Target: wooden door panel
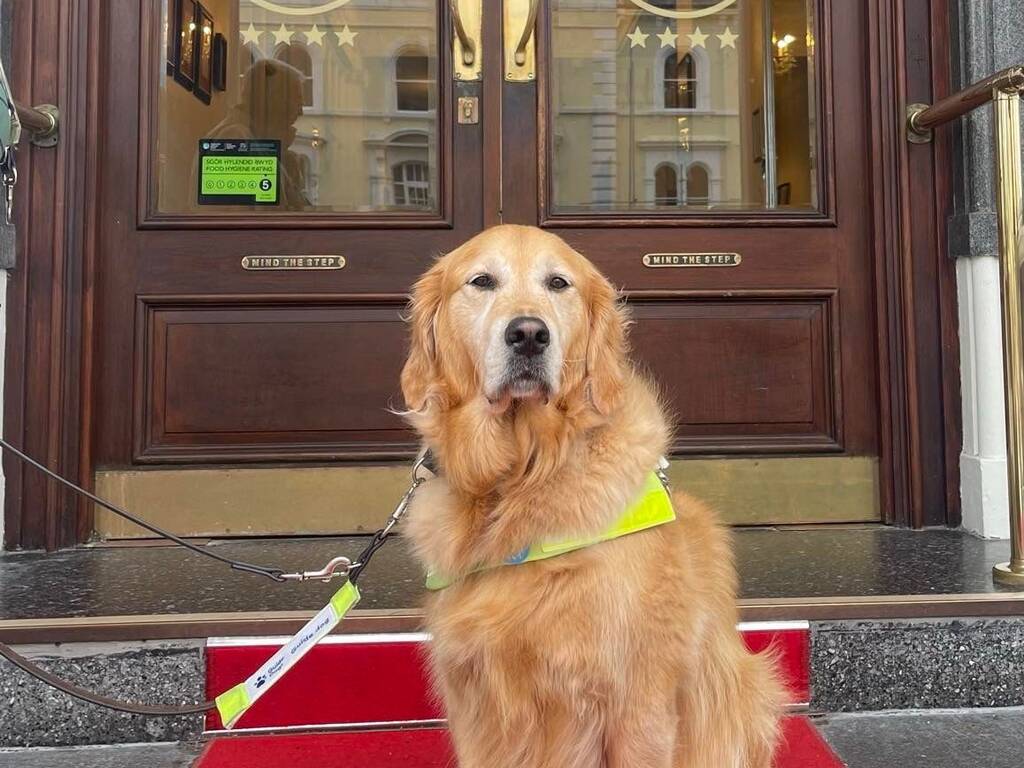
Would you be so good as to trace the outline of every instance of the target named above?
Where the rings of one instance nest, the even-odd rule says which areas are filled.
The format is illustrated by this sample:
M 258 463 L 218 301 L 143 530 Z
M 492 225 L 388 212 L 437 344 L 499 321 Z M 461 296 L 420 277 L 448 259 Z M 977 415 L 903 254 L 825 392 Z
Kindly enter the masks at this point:
M 541 4 L 534 80 L 507 84 L 501 66 L 501 3 L 484 0 L 484 81 L 453 82 L 450 4 L 437 0 L 405 4 L 367 1 L 301 20 L 269 18 L 247 0 L 217 0 L 235 48 L 232 71 L 243 77 L 256 62 L 237 63 L 246 46 L 276 59 L 283 20 L 291 31 L 283 46 L 305 45 L 315 58 L 313 77 L 329 102 L 304 104 L 294 149 L 319 162 L 319 199 L 273 210 L 207 210 L 186 198 L 192 183 L 180 183 L 200 135 L 173 136 L 177 105 L 187 102 L 194 126 L 220 126 L 238 96 L 238 80 L 205 108 L 164 78 L 159 14 L 149 5 L 113 0 L 108 20 L 107 71 L 141 73 L 139 87 L 110 90 L 105 108 L 111 115 L 139 115 L 139 120 L 112 119 L 103 135 L 97 289 L 95 466 L 113 472 L 173 465 L 295 463 L 398 458 L 414 450 L 412 435 L 385 408 L 395 402 L 406 331 L 399 318 L 404 294 L 437 254 L 453 249 L 491 222 L 539 224 L 555 232 L 595 262 L 627 296 L 637 321 L 632 333 L 636 358 L 659 380 L 676 418 L 675 454 L 791 457 L 819 454 L 818 461 L 873 460 L 879 453 L 873 288 L 875 279 L 870 190 L 870 123 L 865 87 L 832 88 L 832 72 L 860 71 L 869 43 L 867 10 L 854 2 L 769 0 L 814 12 L 807 36 L 794 34 L 794 47 L 816 59 L 779 93 L 802 92 L 810 111 L 788 115 L 808 184 L 794 186 L 794 205 L 774 210 L 767 176 L 758 194 L 751 124 L 757 88 L 748 85 L 757 0 L 735 0 L 724 15 L 682 21 L 638 15 L 635 2 L 548 0 Z M 642 102 L 662 94 L 663 55 L 673 47 L 678 60 L 689 49 L 710 87 L 741 89 L 730 103 L 701 102 L 676 112 Z M 414 116 L 388 102 L 388 61 L 404 48 L 405 33 L 421 36 L 427 54 L 430 108 Z M 328 272 L 251 272 L 241 268 L 245 256 L 338 255 L 346 259 L 345 269 Z M 424 155 L 429 165 L 431 197 L 421 210 L 399 208 L 396 168 L 410 153 Z M 743 263 L 733 268 L 647 268 L 645 253 L 739 253 Z M 678 165 L 677 207 L 654 199 L 656 165 L 669 158 Z M 453 105 L 460 96 L 481 98 L 480 123 L 458 124 Z M 551 15 L 563 9 L 576 47 L 555 49 Z M 561 103 L 551 99 L 555 80 L 575 71 L 585 85 Z M 700 2 L 656 0 L 661 10 L 701 9 Z M 322 51 L 308 36 L 314 22 L 329 35 Z M 688 168 L 693 164 L 707 169 L 704 192 Z M 422 15 L 419 33 L 401 22 L 416 12 Z M 648 34 L 648 46 L 633 46 L 626 34 Z
M 693 296 L 642 298 L 630 302 L 636 322 L 632 336 L 637 356 L 659 382 L 676 421 L 676 451 L 691 453 L 799 451 L 839 451 L 841 441 L 838 431 L 840 407 L 834 327 L 834 303 L 832 295 L 752 297 L 729 299 Z
M 637 317 L 633 345 L 658 377 L 678 417 L 676 450 L 685 453 L 841 452 L 855 456 L 879 455 L 873 288 L 876 278 L 869 190 L 871 139 L 866 89 L 834 86 L 833 73 L 856 71 L 869 49 L 868 8 L 859 3 L 769 1 L 776 15 L 772 35 L 804 41 L 791 12 L 807 12 L 807 67 L 794 69 L 806 84 L 802 103 L 779 113 L 779 173 L 799 148 L 814 191 L 798 193 L 793 206 L 768 201 L 769 182 L 751 171 L 762 141 L 751 132 L 751 118 L 765 113 L 761 91 L 745 89 L 763 73 L 752 54 L 761 0 L 738 0 L 709 16 L 695 2 L 658 2 L 656 11 L 638 12 L 634 4 L 551 0 L 539 26 L 538 83 L 506 83 L 506 99 L 520 108 L 505 117 L 505 208 L 523 223 L 536 223 L 560 235 L 597 264 L 632 299 Z M 695 59 L 696 96 L 680 110 L 661 102 L 660 78 L 671 60 L 685 54 Z M 737 267 L 647 268 L 643 261 L 646 254 L 736 253 L 742 258 Z M 689 199 L 688 168 L 710 169 L 710 186 L 695 203 Z M 794 81 L 777 54 L 773 85 L 781 99 L 792 99 Z M 678 176 L 666 199 L 658 171 L 670 166 Z M 738 50 L 730 44 L 729 29 L 744 36 Z M 648 303 L 642 295 L 677 296 Z
M 406 330 L 400 316 L 405 297 L 398 295 L 370 300 L 355 295 L 322 302 L 206 296 L 177 299 L 173 297 L 145 298 L 139 301 L 137 359 L 145 362 L 136 392 L 136 462 L 196 462 L 276 459 L 405 456 L 416 445 L 411 435 L 389 408 L 401 403 L 397 383 L 404 354 Z
M 395 458 L 414 449 L 409 432 L 385 408 L 395 402 L 407 328 L 398 316 L 409 287 L 437 256 L 479 232 L 484 218 L 483 123 L 457 123 L 454 110 L 458 97 L 480 98 L 483 84 L 453 79 L 451 8 L 445 0 L 421 0 L 405 4 L 365 2 L 342 8 L 303 3 L 297 14 L 276 14 L 249 0 L 204 2 L 228 45 L 227 84 L 204 103 L 165 68 L 164 13 L 175 1 L 114 0 L 103 16 L 107 34 L 105 70 L 137 74 L 137 87 L 110 89 L 103 106 L 110 118 L 102 137 L 96 333 L 96 466 L 109 469 L 143 464 Z M 280 139 L 282 154 L 307 163 L 302 203 L 287 195 L 276 206 L 204 206 L 197 199 L 197 148 L 206 137 L 243 137 Z M 298 67 L 310 82 L 291 134 L 263 118 L 284 108 L 270 83 Z M 333 271 L 246 271 L 241 264 L 246 256 L 344 256 L 345 268 Z M 429 182 L 398 168 L 418 161 Z M 263 112 L 247 96 L 265 84 Z M 410 199 L 418 185 L 428 190 L 420 204 Z M 302 70 L 308 53 L 312 70 Z

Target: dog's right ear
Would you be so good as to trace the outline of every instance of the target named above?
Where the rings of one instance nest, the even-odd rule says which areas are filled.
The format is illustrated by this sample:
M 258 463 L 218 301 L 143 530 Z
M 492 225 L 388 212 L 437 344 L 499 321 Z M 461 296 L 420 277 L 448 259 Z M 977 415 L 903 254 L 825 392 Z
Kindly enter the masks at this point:
M 419 411 L 423 409 L 432 390 L 436 388 L 439 375 L 437 361 L 436 334 L 435 328 L 442 297 L 443 273 L 442 265 L 438 262 L 414 284 L 409 309 L 409 321 L 411 328 L 410 351 L 401 375 L 401 385 L 406 407 L 412 411 Z

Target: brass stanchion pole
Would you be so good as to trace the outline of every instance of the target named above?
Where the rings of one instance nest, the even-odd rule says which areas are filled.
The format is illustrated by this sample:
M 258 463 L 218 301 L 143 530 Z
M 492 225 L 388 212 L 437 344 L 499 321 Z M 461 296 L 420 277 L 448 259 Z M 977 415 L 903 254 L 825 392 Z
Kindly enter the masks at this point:
M 994 109 L 999 236 L 1002 292 L 1002 312 L 1007 445 L 1007 456 L 1011 549 L 1011 562 L 995 565 L 992 576 L 997 583 L 1024 588 L 1024 333 L 1021 310 L 1021 259 L 1024 255 L 1020 217 L 1024 214 L 1024 185 L 1021 166 L 1020 91 L 1016 88 L 1006 90 L 995 89 L 993 105 Z

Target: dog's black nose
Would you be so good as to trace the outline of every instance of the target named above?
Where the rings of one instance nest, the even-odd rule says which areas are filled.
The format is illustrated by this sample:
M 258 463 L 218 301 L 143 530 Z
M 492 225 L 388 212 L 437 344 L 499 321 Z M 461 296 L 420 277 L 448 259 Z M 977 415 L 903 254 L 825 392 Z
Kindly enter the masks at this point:
M 512 348 L 515 353 L 527 357 L 531 357 L 541 354 L 550 343 L 550 331 L 544 322 L 539 318 L 526 316 L 513 319 L 506 328 L 505 339 L 508 346 Z

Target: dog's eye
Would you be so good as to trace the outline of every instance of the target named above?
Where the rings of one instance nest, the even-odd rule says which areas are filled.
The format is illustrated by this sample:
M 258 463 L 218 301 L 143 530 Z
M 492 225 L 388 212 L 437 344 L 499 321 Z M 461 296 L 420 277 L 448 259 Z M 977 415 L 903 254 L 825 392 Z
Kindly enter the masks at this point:
M 556 275 L 550 277 L 547 282 L 547 286 L 550 290 L 557 291 L 562 291 L 568 288 L 570 285 L 569 281 L 563 277 Z
M 469 281 L 469 284 L 474 286 L 483 290 L 493 290 L 497 285 L 496 281 L 492 275 L 484 273 L 476 276 Z

